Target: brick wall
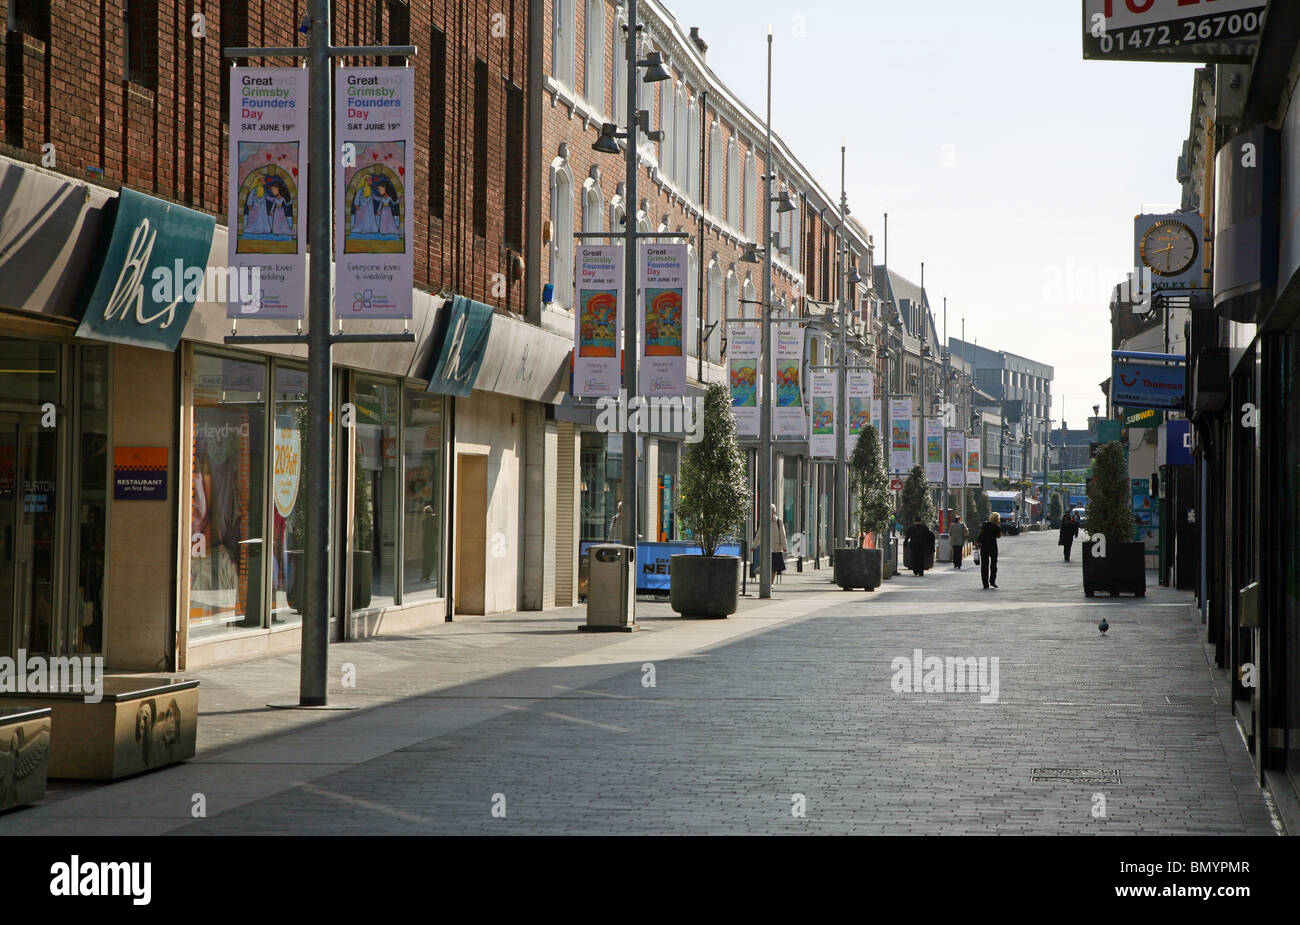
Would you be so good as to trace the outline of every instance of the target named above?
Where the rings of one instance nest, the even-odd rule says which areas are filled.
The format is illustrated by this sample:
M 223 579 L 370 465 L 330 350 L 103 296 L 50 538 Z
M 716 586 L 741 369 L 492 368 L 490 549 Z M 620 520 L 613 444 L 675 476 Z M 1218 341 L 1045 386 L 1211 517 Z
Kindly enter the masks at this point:
M 124 185 L 213 214 L 224 224 L 228 151 L 222 44 L 279 46 L 307 44 L 296 28 L 306 12 L 306 0 L 153 0 L 139 5 L 144 21 L 158 24 L 138 47 L 148 50 L 140 80 L 127 79 L 125 0 L 61 0 L 57 3 L 28 3 L 14 9 L 41 11 L 7 35 L 0 49 L 0 154 L 39 164 L 45 142 L 55 144 L 56 172 L 110 188 Z M 409 5 L 409 44 L 416 45 L 416 160 L 414 230 L 416 286 L 433 291 L 448 289 L 522 313 L 526 300 L 503 240 L 508 209 L 523 216 L 523 183 L 506 184 L 506 146 L 525 143 L 526 123 L 507 124 L 507 88 L 512 86 L 527 94 L 527 0 L 438 0 Z M 400 41 L 401 4 L 371 0 L 337 0 L 333 42 L 358 45 Z M 480 59 L 488 64 L 486 234 L 475 234 L 472 223 L 475 66 Z M 442 217 L 430 216 L 429 138 L 432 130 L 443 134 L 445 205 Z M 428 104 L 432 82 L 429 50 L 435 26 L 446 35 L 445 109 L 435 113 Z M 195 13 L 206 16 L 206 37 L 193 36 Z M 248 65 L 293 65 L 293 59 L 250 59 Z M 349 66 L 399 62 L 347 59 Z M 0 0 L 3 12 L 20 0 Z

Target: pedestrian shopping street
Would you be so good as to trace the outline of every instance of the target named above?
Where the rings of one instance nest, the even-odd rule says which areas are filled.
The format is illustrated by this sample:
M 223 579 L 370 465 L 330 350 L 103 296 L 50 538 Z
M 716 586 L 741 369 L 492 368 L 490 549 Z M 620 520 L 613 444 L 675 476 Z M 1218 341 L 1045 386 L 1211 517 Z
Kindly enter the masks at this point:
M 331 702 L 360 708 L 340 712 L 272 711 L 265 704 L 297 698 L 297 656 L 275 657 L 190 672 L 201 681 L 198 756 L 187 763 L 107 785 L 52 781 L 44 803 L 0 817 L 0 834 L 449 834 L 862 833 L 1273 834 L 1272 816 L 1231 713 L 1225 673 L 1215 668 L 1190 594 L 1149 584 L 1146 598 L 1084 598 L 1078 560 L 1063 565 L 1054 531 L 1004 539 L 998 590 L 981 590 L 977 567 L 940 564 L 920 579 L 905 571 L 871 593 L 836 590 L 828 569 L 787 574 L 769 601 L 759 601 L 751 584 L 740 613 L 726 620 L 681 620 L 663 603 L 638 603 L 639 633 L 581 634 L 582 608 L 470 618 L 422 631 L 331 647 Z M 996 659 L 996 694 L 898 691 L 894 658 L 913 659 L 918 648 L 925 656 Z M 347 664 L 355 671 L 356 687 L 338 686 Z M 206 816 L 192 815 L 200 793 Z

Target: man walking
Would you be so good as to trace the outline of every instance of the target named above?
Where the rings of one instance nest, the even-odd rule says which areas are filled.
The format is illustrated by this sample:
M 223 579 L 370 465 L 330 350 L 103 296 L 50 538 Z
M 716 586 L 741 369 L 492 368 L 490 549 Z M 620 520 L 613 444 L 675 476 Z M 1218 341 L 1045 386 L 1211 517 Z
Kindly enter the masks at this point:
M 991 512 L 989 520 L 981 526 L 977 539 L 976 544 L 980 552 L 981 575 L 984 589 L 992 588 L 996 589 L 998 546 L 998 539 L 1001 535 L 1000 516 L 997 512 Z
M 949 530 L 949 537 L 951 544 L 951 553 L 954 569 L 962 569 L 962 555 L 968 536 L 968 531 L 960 516 L 955 516 Z
M 1072 544 L 1079 531 L 1078 523 L 1074 518 L 1073 514 L 1066 514 L 1061 523 L 1058 544 L 1063 548 L 1064 562 L 1069 564 Z

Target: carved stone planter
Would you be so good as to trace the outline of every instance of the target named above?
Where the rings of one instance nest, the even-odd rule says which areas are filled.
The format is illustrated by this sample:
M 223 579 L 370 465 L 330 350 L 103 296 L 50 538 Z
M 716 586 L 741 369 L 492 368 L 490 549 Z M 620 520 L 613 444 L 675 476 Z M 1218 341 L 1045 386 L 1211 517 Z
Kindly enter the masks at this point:
M 52 711 L 48 708 L 0 707 L 0 812 L 41 800 L 45 795 L 49 755 Z
M 103 700 L 88 704 L 81 693 L 29 693 L 0 695 L 0 707 L 15 706 L 51 710 L 49 777 L 112 780 L 144 772 L 191 758 L 195 755 L 198 711 L 198 681 L 164 677 L 132 677 L 110 676 L 103 679 Z

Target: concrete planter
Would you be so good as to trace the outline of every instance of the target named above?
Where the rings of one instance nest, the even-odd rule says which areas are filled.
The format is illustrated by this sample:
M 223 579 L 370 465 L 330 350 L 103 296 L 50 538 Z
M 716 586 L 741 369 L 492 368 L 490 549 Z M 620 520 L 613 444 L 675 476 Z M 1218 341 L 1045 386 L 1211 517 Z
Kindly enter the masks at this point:
M 51 710 L 49 777 L 111 780 L 151 770 L 191 758 L 195 755 L 198 715 L 198 681 L 164 677 L 143 677 L 112 676 L 104 677 L 102 701 L 87 704 L 82 693 L 35 693 L 7 694 L 0 698 L 0 706 L 19 706 Z
M 0 707 L 0 812 L 44 799 L 48 770 L 51 727 L 51 712 L 50 708 Z
M 1105 557 L 1096 557 L 1092 555 L 1093 540 L 1083 542 L 1083 558 L 1082 567 L 1085 596 L 1090 597 L 1099 592 L 1113 595 L 1126 593 L 1141 597 L 1145 597 L 1145 545 L 1139 542 L 1119 543 L 1108 543 Z
M 882 581 L 892 579 L 898 572 L 898 566 L 897 562 L 898 554 L 897 542 L 895 538 L 891 536 L 882 551 L 883 557 Z
M 845 590 L 860 588 L 867 591 L 873 591 L 880 585 L 884 559 L 883 551 L 879 549 L 858 549 L 849 548 L 835 550 L 834 578 L 837 585 Z
M 723 618 L 737 612 L 741 579 L 742 560 L 736 556 L 672 555 L 670 559 L 670 604 L 673 610 L 685 617 Z

